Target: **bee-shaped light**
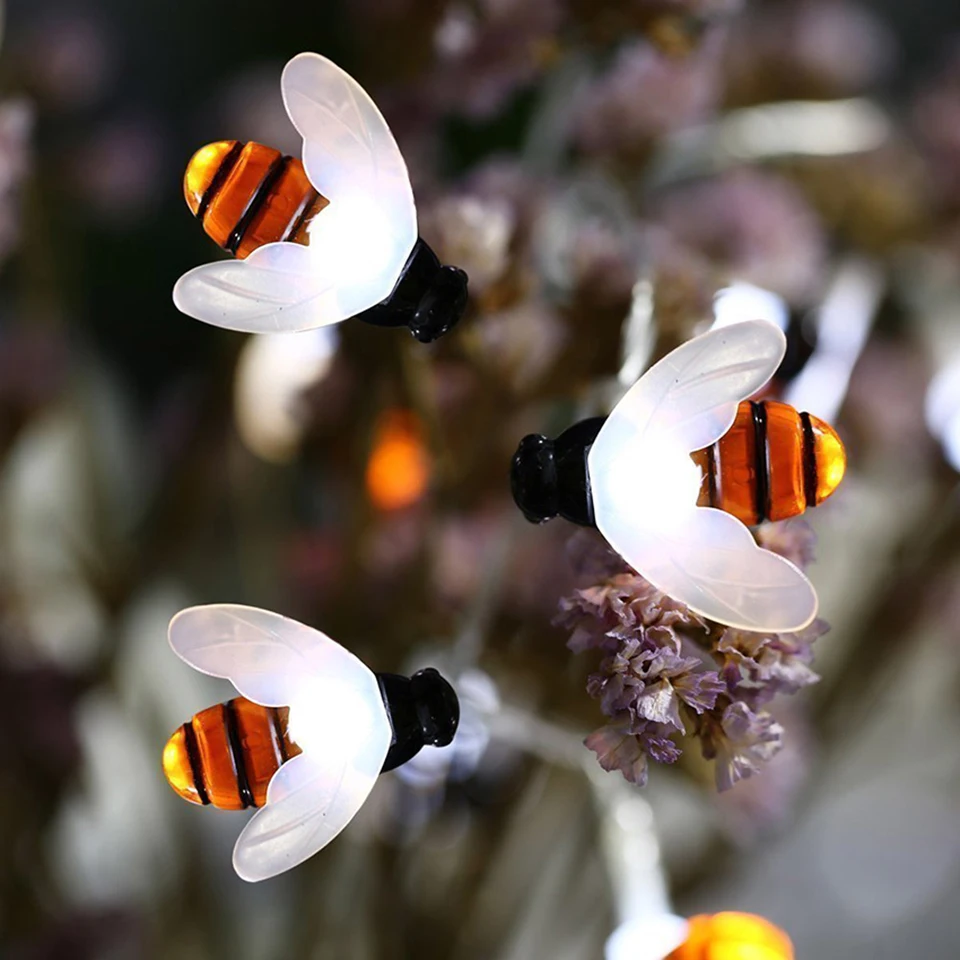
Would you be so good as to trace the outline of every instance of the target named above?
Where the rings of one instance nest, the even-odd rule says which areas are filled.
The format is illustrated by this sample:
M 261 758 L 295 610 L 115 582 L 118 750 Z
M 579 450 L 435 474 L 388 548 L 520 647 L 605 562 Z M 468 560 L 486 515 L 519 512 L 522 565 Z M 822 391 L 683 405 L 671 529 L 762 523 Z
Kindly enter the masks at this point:
M 177 655 L 200 672 L 230 680 L 242 696 L 200 712 L 172 735 L 163 752 L 163 769 L 172 787 L 185 799 L 226 809 L 260 808 L 242 830 L 234 849 L 233 866 L 240 877 L 250 882 L 266 879 L 298 865 L 336 837 L 363 805 L 379 774 L 407 762 L 425 745 L 445 746 L 452 741 L 459 719 L 459 702 L 450 684 L 431 667 L 408 677 L 371 672 L 359 659 L 321 632 L 275 613 L 241 605 L 215 604 L 184 609 L 171 620 L 168 639 Z
M 736 912 L 724 912 L 712 915 L 701 915 L 690 918 L 687 939 L 682 945 L 667 956 L 666 960 L 794 960 L 794 953 L 791 941 L 783 931 L 760 916 Z
M 415 204 L 406 166 L 388 126 L 373 101 L 353 78 L 318 53 L 301 53 L 286 65 L 280 81 L 286 112 L 303 139 L 303 162 L 260 144 L 222 141 L 205 146 L 191 159 L 183 182 L 187 204 L 216 243 L 241 259 L 208 264 L 187 272 L 174 287 L 174 303 L 187 315 L 221 327 L 254 333 L 292 332 L 332 324 L 354 316 L 380 326 L 407 326 L 419 341 L 435 340 L 459 320 L 467 303 L 467 276 L 461 269 L 443 265 L 418 234 Z
M 777 402 L 744 402 L 767 383 L 785 354 L 785 337 L 777 327 L 765 321 L 749 321 L 713 330 L 683 344 L 650 368 L 607 416 L 580 421 L 554 440 L 534 434 L 522 440 L 512 462 L 511 483 L 514 499 L 529 521 L 542 522 L 559 515 L 576 523 L 596 527 L 630 566 L 661 590 L 711 620 L 746 630 L 780 632 L 799 630 L 814 620 L 818 605 L 816 593 L 804 574 L 787 560 L 759 547 L 746 525 L 795 515 L 821 502 L 835 490 L 845 471 L 845 453 L 837 434 L 825 422 Z

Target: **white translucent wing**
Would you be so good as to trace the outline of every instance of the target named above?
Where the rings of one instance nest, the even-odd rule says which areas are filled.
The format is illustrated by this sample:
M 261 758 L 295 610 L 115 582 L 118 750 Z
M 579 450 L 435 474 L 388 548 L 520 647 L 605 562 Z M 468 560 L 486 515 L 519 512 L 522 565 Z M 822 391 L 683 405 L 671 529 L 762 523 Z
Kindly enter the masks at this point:
M 775 326 L 762 321 L 750 321 L 711 331 L 675 349 L 647 372 L 622 399 L 603 426 L 587 457 L 596 525 L 617 552 L 656 587 L 710 619 L 743 629 L 778 632 L 802 628 L 816 615 L 817 597 L 807 578 L 789 562 L 758 547 L 748 529 L 733 516 L 714 509 L 696 507 L 701 475 L 688 453 L 712 444 L 731 428 L 739 402 L 759 389 L 777 368 L 785 349 L 785 337 Z
M 318 682 L 348 690 L 377 690 L 375 676 L 358 658 L 321 632 L 275 613 L 257 608 L 231 604 L 214 604 L 188 608 L 179 612 L 171 621 L 168 633 L 171 647 L 184 661 L 201 672 L 229 680 L 244 697 L 266 706 L 287 706 L 299 699 L 303 692 Z
M 308 176 L 315 188 L 331 202 L 312 222 L 309 230 L 310 246 L 323 245 L 323 260 L 335 260 L 338 289 L 350 298 L 354 314 L 379 302 L 391 293 L 418 236 L 415 205 L 406 165 L 390 130 L 372 99 L 354 79 L 326 58 L 314 53 L 301 53 L 286 64 L 281 81 L 284 102 L 290 118 L 304 140 L 303 161 Z
M 170 645 L 183 660 L 204 673 L 229 679 L 243 696 L 267 706 L 289 706 L 289 736 L 304 751 L 281 766 L 268 785 L 266 805 L 249 821 L 238 839 L 233 856 L 236 871 L 245 880 L 261 880 L 295 866 L 324 846 L 346 826 L 366 799 L 381 770 L 394 734 L 375 675 L 356 657 L 322 633 L 276 613 L 242 605 L 218 604 L 184 609 L 172 619 L 169 630 Z
M 739 402 L 759 390 L 775 372 L 783 357 L 786 347 L 785 335 L 776 327 L 765 321 L 748 321 L 710 331 L 681 345 L 652 366 L 623 397 L 607 419 L 592 447 L 591 461 L 613 462 L 628 446 L 655 439 L 647 433 L 668 434 L 674 444 L 690 452 L 709 446 L 726 433 L 733 424 Z
M 328 59 L 315 53 L 302 53 L 290 60 L 283 71 L 281 82 L 284 103 L 291 120 L 304 140 L 303 159 L 307 175 L 316 189 L 334 204 L 353 195 L 370 198 L 382 210 L 391 229 L 407 243 L 407 253 L 417 238 L 415 205 L 406 165 L 392 134 L 378 108 L 357 81 Z
M 802 629 L 815 618 L 818 606 L 817 594 L 806 576 L 786 559 L 758 547 L 749 530 L 734 516 L 718 509 L 695 507 L 673 515 L 669 524 L 645 524 L 638 514 L 626 510 L 605 518 L 604 535 L 631 566 L 663 592 L 706 618 L 741 629 L 760 632 L 790 632 Z
M 299 864 L 332 841 L 352 819 L 365 801 L 378 777 L 390 744 L 390 728 L 384 713 L 382 727 L 372 728 L 359 744 L 354 742 L 345 750 L 338 730 L 332 730 L 328 747 L 322 755 L 304 753 L 282 765 L 269 784 L 266 805 L 253 816 L 239 836 L 233 854 L 234 869 L 242 879 L 253 882 L 274 876 Z
M 250 333 L 302 331 L 353 317 L 390 296 L 417 239 L 416 211 L 407 169 L 393 137 L 377 107 L 357 82 L 328 59 L 309 52 L 293 58 L 284 69 L 281 84 L 288 115 L 304 139 L 303 159 L 310 182 L 331 202 L 308 225 L 308 245 L 283 242 L 263 245 L 243 261 L 227 260 L 201 266 L 182 276 L 174 288 L 174 303 L 186 315 L 221 327 Z
M 200 266 L 183 275 L 175 286 L 173 294 L 174 303 L 180 311 L 198 320 L 229 329 L 253 333 L 299 331 L 338 322 L 356 313 L 345 312 L 350 306 L 341 302 L 331 271 L 316 250 L 295 243 L 279 242 L 262 246 L 244 260 L 223 260 Z

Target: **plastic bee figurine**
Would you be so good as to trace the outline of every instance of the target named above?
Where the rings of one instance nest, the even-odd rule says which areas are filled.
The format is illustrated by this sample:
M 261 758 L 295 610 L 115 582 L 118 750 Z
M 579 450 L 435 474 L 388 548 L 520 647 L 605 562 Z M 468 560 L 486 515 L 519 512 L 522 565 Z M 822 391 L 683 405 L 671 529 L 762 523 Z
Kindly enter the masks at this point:
M 671 914 L 645 914 L 621 925 L 606 942 L 605 960 L 722 960 L 794 960 L 795 955 L 790 939 L 784 931 L 760 916 L 737 912 L 724 912 L 710 915 L 697 915 L 686 920 Z
M 742 958 L 746 960 L 794 960 L 793 945 L 786 933 L 767 920 L 760 916 L 736 912 L 724 912 L 711 915 L 699 915 L 690 918 L 688 936 L 684 943 L 668 956 L 665 960 L 710 960 L 714 957 Z
M 409 677 L 371 672 L 359 659 L 321 632 L 275 613 L 242 605 L 216 604 L 189 608 L 174 616 L 169 629 L 170 645 L 183 660 L 200 672 L 230 680 L 242 696 L 200 712 L 171 735 L 163 753 L 164 772 L 173 789 L 187 800 L 226 809 L 260 808 L 243 828 L 234 848 L 233 865 L 240 878 L 250 881 L 264 880 L 300 864 L 336 837 L 363 805 L 379 774 L 409 761 L 426 744 L 444 746 L 451 743 L 459 722 L 459 702 L 450 684 L 430 667 Z
M 512 461 L 511 482 L 514 499 L 529 521 L 542 523 L 558 514 L 580 525 L 595 526 L 630 566 L 664 592 L 709 619 L 746 630 L 780 632 L 802 629 L 816 616 L 818 602 L 815 591 L 803 573 L 787 560 L 759 547 L 746 525 L 798 514 L 828 497 L 842 480 L 846 456 L 837 434 L 825 423 L 779 402 L 743 403 L 769 380 L 783 358 L 786 338 L 776 326 L 763 321 L 750 321 L 715 329 L 678 347 L 647 371 L 606 418 L 582 420 L 553 441 L 535 434 L 523 438 Z
M 183 181 L 187 203 L 214 241 L 240 259 L 203 265 L 182 276 L 174 288 L 174 303 L 186 315 L 221 327 L 255 333 L 301 331 L 355 317 L 381 326 L 407 326 L 418 340 L 429 343 L 458 322 L 467 303 L 467 276 L 461 269 L 443 265 L 418 234 L 415 204 L 406 166 L 388 126 L 373 101 L 353 78 L 318 53 L 301 53 L 287 64 L 280 79 L 285 108 L 303 140 L 303 162 L 260 144 L 225 140 L 204 146 L 190 161 Z

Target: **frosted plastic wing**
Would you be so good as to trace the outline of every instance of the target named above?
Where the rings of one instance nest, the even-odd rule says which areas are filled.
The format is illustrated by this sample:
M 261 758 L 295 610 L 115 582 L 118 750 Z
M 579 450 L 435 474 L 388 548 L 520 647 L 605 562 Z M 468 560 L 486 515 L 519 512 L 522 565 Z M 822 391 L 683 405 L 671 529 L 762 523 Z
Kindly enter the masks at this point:
M 354 79 L 326 58 L 314 53 L 302 53 L 286 64 L 281 81 L 284 102 L 290 118 L 304 139 L 303 158 L 306 171 L 315 188 L 331 202 L 309 225 L 309 247 L 322 246 L 321 259 L 334 265 L 338 289 L 353 315 L 380 302 L 391 293 L 418 237 L 415 203 L 406 166 L 390 130 L 373 101 Z
M 334 204 L 354 196 L 368 197 L 382 210 L 390 228 L 406 246 L 405 257 L 417 238 L 415 205 L 406 165 L 393 136 L 379 110 L 364 89 L 348 74 L 325 57 L 315 53 L 301 53 L 286 64 L 281 80 L 284 103 L 291 120 L 304 140 L 303 159 L 307 174 L 315 188 Z
M 323 756 L 302 754 L 282 765 L 269 784 L 266 805 L 253 816 L 241 833 L 234 848 L 233 865 L 241 879 L 253 882 L 272 877 L 299 864 L 323 848 L 343 830 L 366 800 L 380 772 L 390 744 L 389 724 L 384 716 L 385 730 L 372 731 L 361 744 L 352 744 L 349 753 L 333 735 Z
M 815 618 L 818 606 L 817 594 L 806 576 L 788 560 L 758 546 L 749 530 L 734 516 L 715 508 L 693 507 L 684 513 L 671 516 L 670 524 L 648 524 L 628 510 L 605 514 L 601 530 L 618 553 L 638 572 L 666 594 L 709 619 L 741 629 L 760 632 L 789 632 L 802 629 Z
M 673 444 L 691 452 L 709 446 L 726 433 L 733 424 L 738 403 L 760 389 L 775 372 L 785 353 L 787 339 L 779 329 L 767 321 L 748 321 L 710 331 L 681 345 L 652 366 L 623 397 L 607 419 L 592 447 L 591 462 L 614 462 L 627 445 L 656 442 L 658 435 L 668 434 Z
M 344 312 L 331 272 L 315 250 L 298 244 L 279 242 L 262 246 L 244 260 L 223 260 L 200 266 L 184 274 L 174 287 L 173 298 L 178 310 L 194 318 L 224 328 L 253 333 L 299 331 L 338 322 L 354 314 Z
M 817 596 L 805 575 L 789 562 L 757 546 L 749 530 L 733 516 L 719 510 L 696 507 L 701 475 L 688 453 L 711 445 L 731 428 L 739 402 L 758 390 L 776 370 L 786 348 L 781 330 L 764 321 L 750 321 L 711 331 L 680 346 L 657 363 L 630 389 L 605 422 L 587 456 L 596 525 L 612 546 L 637 571 L 670 596 L 710 619 L 743 629 L 780 632 L 802 628 L 815 617 Z
M 200 672 L 229 680 L 244 697 L 266 706 L 287 706 L 303 698 L 302 694 L 318 683 L 328 687 L 334 684 L 348 690 L 377 691 L 376 678 L 366 665 L 346 649 L 321 632 L 275 613 L 252 607 L 230 604 L 214 604 L 183 609 L 171 621 L 168 632 L 170 644 L 179 657 Z M 383 703 L 376 692 L 377 703 Z

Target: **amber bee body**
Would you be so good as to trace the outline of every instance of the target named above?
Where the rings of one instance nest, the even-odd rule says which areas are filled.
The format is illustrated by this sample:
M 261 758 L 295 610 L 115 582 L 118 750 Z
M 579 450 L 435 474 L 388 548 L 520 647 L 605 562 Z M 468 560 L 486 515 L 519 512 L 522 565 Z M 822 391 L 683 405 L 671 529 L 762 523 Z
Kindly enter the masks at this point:
M 556 516 L 597 529 L 626 564 L 668 596 L 710 620 L 743 630 L 780 633 L 801 630 L 815 618 L 819 599 L 805 574 L 787 559 L 759 546 L 748 526 L 796 514 L 826 498 L 842 480 L 846 460 L 839 438 L 827 424 L 778 401 L 751 402 L 778 369 L 786 352 L 785 334 L 774 324 L 755 319 L 717 327 L 677 347 L 647 370 L 605 417 L 595 417 L 575 423 L 554 439 L 533 433 L 522 439 L 511 464 L 511 487 L 515 502 L 530 522 L 543 523 Z
M 741 401 L 732 428 L 712 445 L 691 455 L 704 474 L 698 505 L 719 507 L 749 525 L 793 517 L 820 503 L 834 492 L 844 475 L 846 461 L 843 446 L 833 428 L 815 416 L 799 412 L 785 402 L 768 401 Z
M 422 343 L 438 339 L 461 319 L 468 302 L 466 272 L 442 262 L 418 234 L 416 207 L 407 167 L 385 120 L 365 90 L 339 67 L 318 54 L 303 53 L 287 62 L 279 84 L 288 116 L 304 142 L 299 160 L 260 144 L 227 140 L 208 144 L 191 159 L 183 181 L 187 203 L 213 240 L 237 258 L 199 265 L 186 273 L 174 284 L 173 302 L 184 314 L 217 326 L 247 333 L 301 332 L 355 318 L 376 326 L 405 327 Z
M 741 958 L 753 960 L 794 960 L 793 945 L 786 933 L 767 920 L 759 916 L 735 912 L 724 912 L 712 915 L 699 915 L 690 918 L 688 938 L 682 945 L 668 955 L 667 960 L 719 960 L 723 958 Z
M 169 783 L 179 795 L 192 802 L 232 810 L 264 806 L 269 781 L 284 762 L 302 752 L 289 738 L 287 731 L 288 712 L 286 708 L 263 707 L 241 696 L 199 712 L 171 736 L 163 752 L 163 768 Z
M 307 244 L 307 228 L 313 217 L 329 203 L 311 184 L 301 161 L 257 142 L 221 141 L 202 147 L 190 160 L 184 178 L 184 195 L 191 212 L 201 221 L 207 234 L 222 248 L 242 259 L 264 244 L 281 241 Z

